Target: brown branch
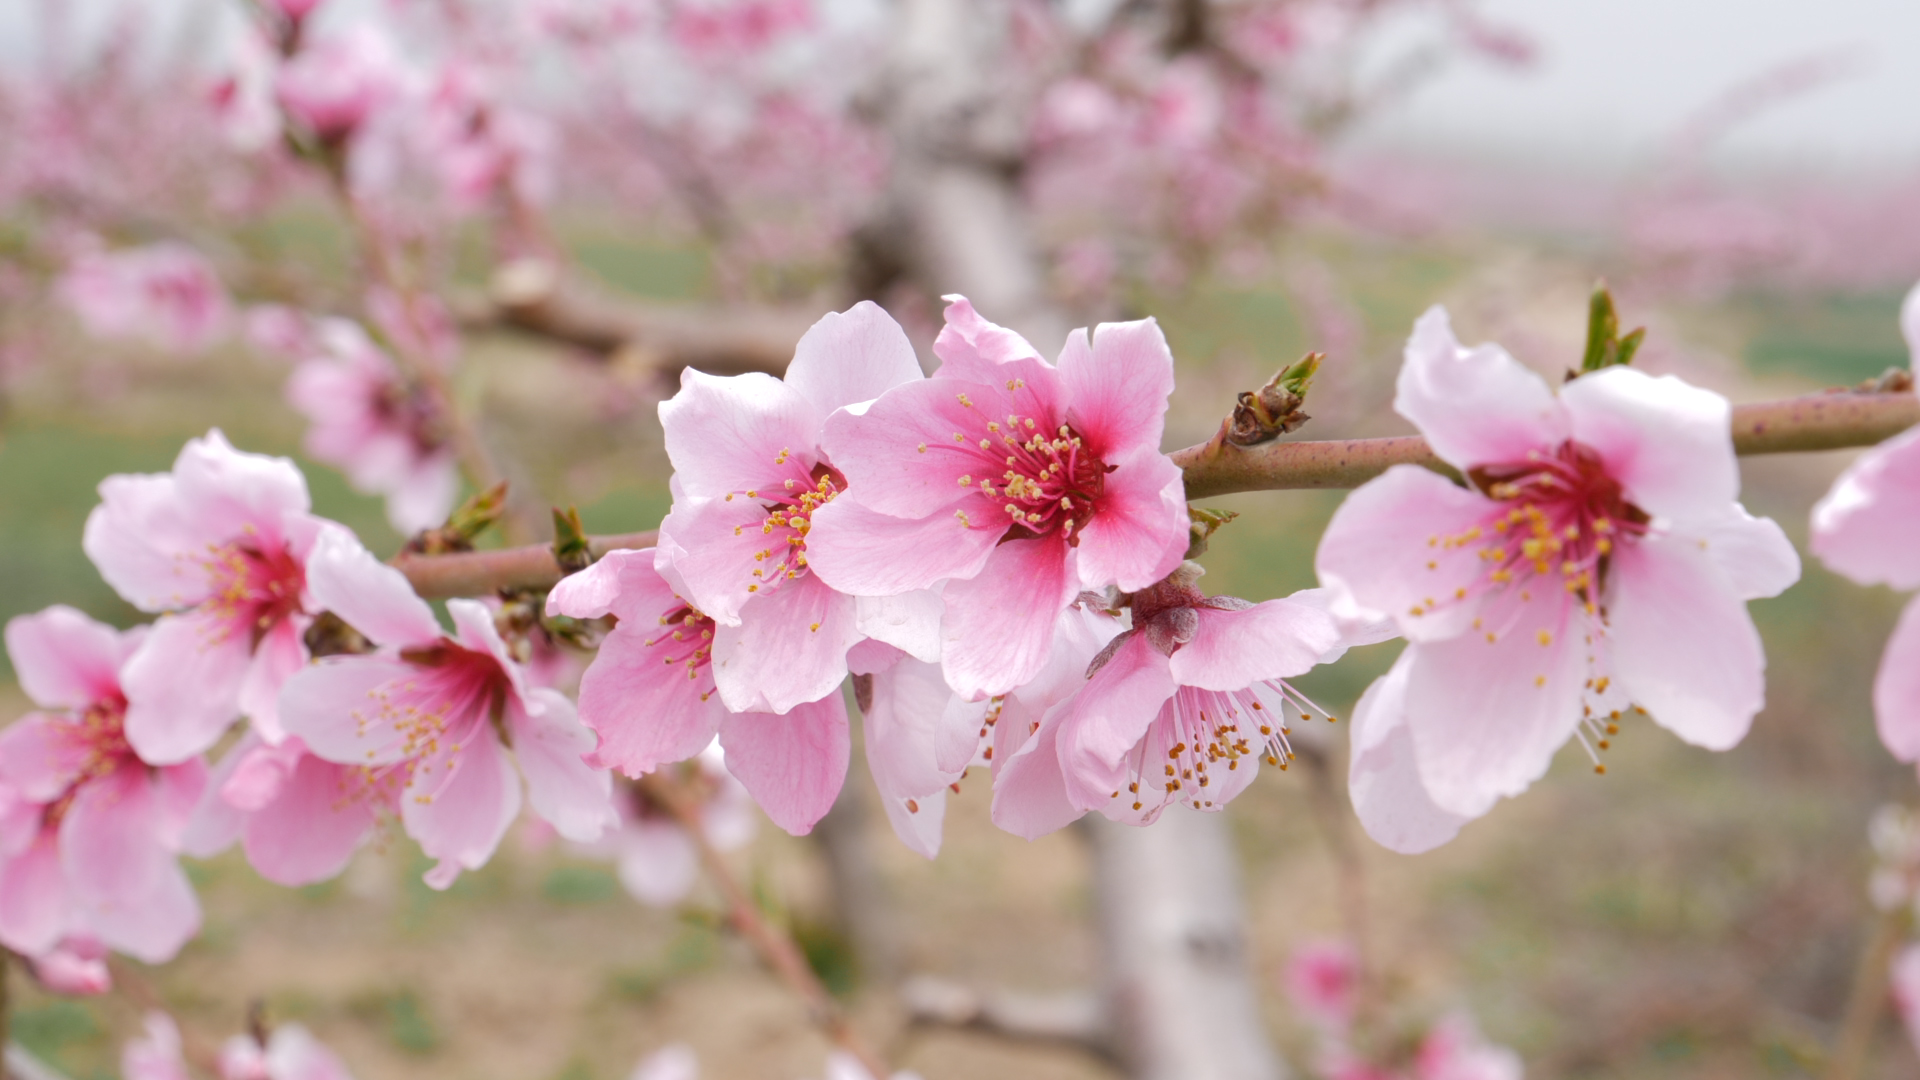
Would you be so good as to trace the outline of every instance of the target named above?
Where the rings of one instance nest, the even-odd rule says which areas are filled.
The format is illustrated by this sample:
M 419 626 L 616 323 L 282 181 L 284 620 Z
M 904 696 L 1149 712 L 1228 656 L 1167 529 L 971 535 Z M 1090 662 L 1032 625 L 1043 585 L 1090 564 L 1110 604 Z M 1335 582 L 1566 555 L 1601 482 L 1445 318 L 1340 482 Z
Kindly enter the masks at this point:
M 769 969 L 805 1002 L 815 1023 L 842 1049 L 857 1058 L 875 1080 L 886 1080 L 892 1073 L 873 1050 L 865 1044 L 790 936 L 764 916 L 705 833 L 700 806 L 672 770 L 663 770 L 641 777 L 639 782 L 646 794 L 673 816 L 695 844 L 705 872 L 722 895 L 730 924 L 753 948 Z
M 555 558 L 551 543 L 503 549 L 438 555 L 402 554 L 390 562 L 405 573 L 419 595 L 431 599 L 484 595 L 503 589 L 545 589 L 555 585 L 566 575 Z M 594 559 L 614 550 L 647 548 L 655 543 L 657 534 L 652 531 L 587 537 Z
M 1889 978 L 1893 962 L 1907 936 L 1912 919 L 1909 905 L 1901 903 L 1881 913 L 1855 972 L 1833 1055 L 1822 1074 L 1824 1080 L 1856 1080 L 1866 1065 L 1890 990 Z

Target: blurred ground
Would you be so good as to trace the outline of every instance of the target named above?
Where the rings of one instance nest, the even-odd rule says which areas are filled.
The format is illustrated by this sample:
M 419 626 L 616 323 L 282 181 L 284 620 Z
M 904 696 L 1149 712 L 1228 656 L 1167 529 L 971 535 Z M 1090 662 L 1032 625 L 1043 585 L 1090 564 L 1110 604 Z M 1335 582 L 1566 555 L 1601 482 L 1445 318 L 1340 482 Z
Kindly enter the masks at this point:
M 1875 741 L 1867 690 L 1899 598 L 1843 582 L 1812 566 L 1786 597 L 1754 605 L 1772 663 L 1768 709 L 1739 750 L 1714 756 L 1647 726 L 1625 731 L 1602 778 L 1572 749 L 1548 779 L 1429 857 L 1401 858 L 1361 843 L 1375 956 L 1418 999 L 1471 1005 L 1491 1037 L 1521 1050 L 1532 1077 L 1703 1078 L 1807 1075 L 1809 1056 L 1830 1036 L 1866 927 L 1865 822 L 1882 801 L 1912 798 L 1913 779 Z M 206 932 L 177 962 L 143 976 L 189 1029 L 217 1039 L 239 1029 L 249 1000 L 313 1027 L 364 1079 L 615 1080 L 645 1052 L 677 1039 L 696 1047 L 707 1077 L 782 1080 L 819 1075 L 824 1048 L 799 1009 L 693 903 L 683 912 L 655 912 L 628 901 L 604 867 L 510 839 L 494 863 L 438 896 L 418 882 L 424 865 L 403 837 L 367 851 L 339 881 L 291 892 L 260 882 L 236 855 L 191 866 L 208 914 Z M 1308 240 L 1302 250 L 1331 271 L 1340 309 L 1306 312 L 1268 284 L 1218 285 L 1147 306 L 1161 316 L 1183 367 L 1168 446 L 1204 439 L 1232 398 L 1335 330 L 1344 336 L 1310 402 L 1307 438 L 1404 430 L 1386 409 L 1401 339 L 1421 307 L 1445 299 L 1464 340 L 1498 339 L 1544 372 L 1572 363 L 1592 269 L 1578 260 L 1485 244 L 1419 248 Z M 65 338 L 46 363 L 14 382 L 0 428 L 0 617 L 66 601 L 118 622 L 135 617 L 96 577 L 77 546 L 95 482 L 110 472 L 165 469 L 183 439 L 218 423 L 244 449 L 294 453 L 300 426 L 278 398 L 282 369 L 240 354 L 176 360 Z M 1086 986 L 1095 974 L 1085 851 L 1071 832 L 1029 844 L 991 829 L 983 777 L 973 778 L 949 811 L 947 850 L 931 864 L 903 850 L 876 817 L 874 841 L 907 932 L 909 969 L 990 985 L 1043 990 Z M 512 341 L 476 341 L 464 382 L 498 442 L 553 501 L 576 501 L 594 532 L 650 527 L 667 503 L 652 386 Z M 1653 326 L 1645 361 L 1748 400 L 1867 377 L 1906 360 L 1895 325 L 1898 295 L 1748 296 L 1654 304 L 1627 291 L 1624 318 Z M 1229 810 L 1244 856 L 1257 962 L 1273 1036 L 1298 1059 L 1308 1044 L 1277 991 L 1276 976 L 1291 947 L 1346 926 L 1329 855 L 1329 828 L 1351 824 L 1316 812 L 1310 775 L 1270 771 Z M 1338 494 L 1274 493 L 1217 500 L 1244 515 L 1215 538 L 1206 587 L 1259 600 L 1312 585 L 1312 549 Z M 900 1063 L 931 1079 L 1109 1077 L 1104 1065 L 1071 1049 L 1013 1046 L 973 1034 L 903 1032 L 883 994 L 858 994 L 860 1016 Z M 124 996 L 59 1002 L 25 989 L 16 975 L 18 1037 L 77 1078 L 110 1077 L 139 1012 Z M 824 918 L 825 888 L 814 847 L 766 828 L 741 863 L 774 908 L 811 925 Z M 1847 458 L 1831 454 L 1746 461 L 1747 503 L 1804 541 L 1806 512 Z M 581 257 L 611 283 L 662 297 L 701 294 L 699 255 L 600 240 Z M 319 512 L 354 525 L 377 551 L 396 545 L 377 507 L 324 468 L 307 467 Z M 1398 646 L 1365 649 L 1300 683 L 1341 715 Z M 1887 1027 L 1877 1076 L 1914 1076 L 1913 1052 Z M 0 690 L 0 718 L 28 707 L 11 688 Z

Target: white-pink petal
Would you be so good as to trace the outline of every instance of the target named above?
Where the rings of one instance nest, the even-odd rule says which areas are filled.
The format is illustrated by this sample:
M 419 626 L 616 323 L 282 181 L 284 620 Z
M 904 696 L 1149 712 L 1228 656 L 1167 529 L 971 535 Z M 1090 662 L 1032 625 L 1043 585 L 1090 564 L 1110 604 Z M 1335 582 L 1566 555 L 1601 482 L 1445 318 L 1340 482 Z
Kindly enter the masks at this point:
M 1170 671 L 1176 683 L 1216 691 L 1240 690 L 1257 682 L 1300 675 L 1318 664 L 1322 655 L 1338 646 L 1343 638 L 1333 618 L 1323 609 L 1278 598 L 1241 610 L 1201 607 L 1193 609 L 1200 623 L 1193 639 L 1176 650 L 1170 658 Z
M 1920 545 L 1913 541 L 1920 532 L 1920 429 L 1916 427 L 1865 452 L 1849 466 L 1813 510 L 1810 548 L 1828 567 L 1864 584 L 1887 584 L 1903 590 L 1920 586 Z
M 696 498 L 720 498 L 728 494 L 778 486 L 787 478 L 805 479 L 814 462 L 823 416 L 802 394 L 764 372 L 719 378 L 690 368 L 682 371 L 680 392 L 658 406 L 667 452 L 685 493 Z
M 218 612 L 203 609 L 160 617 L 121 673 L 127 699 L 124 734 L 136 752 L 150 764 L 174 764 L 211 749 L 239 713 L 240 690 L 253 662 L 248 638 L 236 635 L 232 620 Z
M 1561 389 L 1560 398 L 1571 421 L 1573 439 L 1599 453 L 1608 475 L 1622 485 L 1628 501 L 1655 516 L 1683 522 L 1718 516 L 1738 497 L 1739 473 L 1731 437 L 1731 406 L 1725 397 L 1668 375 L 1656 378 L 1631 368 L 1617 366 L 1578 377 Z
M 1076 538 L 1075 567 L 1081 587 L 1097 591 L 1113 584 L 1125 591 L 1138 591 L 1164 578 L 1179 565 L 1190 542 L 1189 526 L 1182 472 L 1169 458 L 1153 449 L 1127 459 L 1105 458 L 1115 471 L 1108 473 L 1094 514 Z
M 6 621 L 5 644 L 20 686 L 27 696 L 43 707 L 82 710 L 96 702 L 108 699 L 119 689 L 117 671 L 128 650 L 121 633 L 65 605 L 54 605 L 34 614 L 17 616 Z
M 345 529 L 323 529 L 306 564 L 307 590 L 320 608 L 329 610 L 376 643 L 394 647 L 422 645 L 438 640 L 443 633 L 429 605 L 417 596 L 402 571 L 382 563 Z
M 595 749 L 594 734 L 579 722 L 573 703 L 557 690 L 538 688 L 530 692 L 525 711 L 509 710 L 507 719 L 513 734 L 513 750 L 526 781 L 531 808 L 565 838 L 586 843 L 598 838 L 604 830 L 619 824 L 611 802 L 611 775 L 586 764 L 582 757 Z
M 1884 745 L 1899 760 L 1910 763 L 1920 762 L 1920 597 L 1906 604 L 1885 647 L 1873 687 L 1873 698 L 1878 732 Z
M 1469 817 L 1446 811 L 1433 802 L 1419 774 L 1412 737 L 1406 726 L 1409 655 L 1405 653 L 1386 674 L 1370 685 L 1356 705 L 1352 715 L 1348 790 L 1356 813 L 1367 834 L 1384 847 L 1403 854 L 1417 854 L 1440 846 L 1452 840 Z
M 743 612 L 741 626 L 715 626 L 711 660 L 714 682 L 725 705 L 733 711 L 782 713 L 835 692 L 847 674 L 846 653 L 861 637 L 856 621 L 855 598 L 834 591 L 812 574 L 784 582 L 776 591 L 757 597 Z
M 1419 318 L 1407 344 L 1396 386 L 1395 410 L 1415 424 L 1441 459 L 1464 471 L 1478 465 L 1524 461 L 1529 450 L 1552 450 L 1571 435 L 1568 419 L 1545 382 L 1495 344 L 1482 344 L 1470 350 L 1461 347 L 1454 335 L 1445 309 L 1436 305 Z
M 489 731 L 458 752 L 433 759 L 437 763 L 456 761 L 451 777 L 419 768 L 401 797 L 401 812 L 406 831 L 428 856 L 440 861 L 423 878 L 432 889 L 446 889 L 463 870 L 478 869 L 487 862 L 522 806 L 520 779 L 509 756 Z
M 1098 324 L 1089 343 L 1085 329 L 1070 334 L 1057 362 L 1064 399 L 1068 404 L 1067 422 L 1081 432 L 1095 455 L 1110 463 L 1141 453 L 1159 454 L 1168 402 L 1174 387 L 1174 357 L 1156 320 L 1149 318 L 1136 321 Z
M 807 399 L 822 418 L 845 406 L 875 399 L 891 387 L 923 378 L 914 349 L 901 327 L 879 305 L 863 300 L 843 313 L 827 313 L 802 336 L 783 380 Z

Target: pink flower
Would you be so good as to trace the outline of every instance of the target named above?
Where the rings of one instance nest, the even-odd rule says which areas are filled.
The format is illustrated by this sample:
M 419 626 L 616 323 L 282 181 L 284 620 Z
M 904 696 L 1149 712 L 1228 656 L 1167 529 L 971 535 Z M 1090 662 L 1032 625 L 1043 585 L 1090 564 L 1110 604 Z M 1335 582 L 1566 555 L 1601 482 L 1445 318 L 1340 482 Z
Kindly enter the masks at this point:
M 122 1073 L 125 1080 L 191 1080 L 182 1053 L 182 1042 L 178 1027 L 171 1017 L 157 1011 L 150 1011 L 145 1018 L 145 1033 L 143 1037 L 129 1041 L 122 1051 Z
M 676 5 L 671 10 L 669 32 L 674 42 L 690 54 L 733 57 L 760 53 L 783 37 L 810 27 L 815 19 L 810 0 L 708 0 L 708 2 Z
M 106 580 L 119 594 L 144 611 L 164 612 L 122 674 L 127 696 L 126 737 L 145 760 L 161 765 L 184 761 L 210 748 L 236 716 L 244 713 L 267 740 L 279 739 L 276 700 L 280 687 L 307 659 L 301 636 L 315 611 L 306 594 L 305 561 L 322 530 L 341 528 L 310 515 L 308 491 L 299 470 L 288 459 L 238 452 L 217 429 L 185 444 L 170 474 L 112 475 L 100 484 L 102 502 L 88 517 L 82 546 Z
M 1523 1062 L 1513 1050 L 1486 1042 L 1469 1016 L 1455 1014 L 1430 1027 L 1416 1054 L 1413 1067 L 1413 1080 L 1521 1080 L 1524 1074 Z
M 208 96 L 216 124 L 228 146 L 242 153 L 255 153 L 275 144 L 281 135 L 281 118 L 274 99 L 274 82 L 280 57 L 265 37 L 253 27 L 240 33 L 234 44 L 228 72 L 211 85 Z
M 1916 1051 L 1920 1053 L 1920 944 L 1910 944 L 1899 953 L 1891 967 L 1891 985 L 1894 1002 L 1905 1030 Z
M 325 144 L 344 143 L 376 110 L 403 94 L 408 81 L 403 62 L 391 39 L 369 22 L 360 22 L 344 33 L 308 45 L 282 65 L 276 79 L 275 92 L 281 107 Z
M 1187 544 L 1187 518 L 1179 469 L 1158 449 L 1174 366 L 1164 339 L 1153 321 L 1107 324 L 1069 336 L 1057 367 L 1042 360 L 1024 338 L 980 318 L 964 298 L 952 297 L 935 351 L 944 362 L 934 377 L 897 386 L 865 410 L 844 410 L 827 421 L 824 450 L 848 481 L 847 494 L 816 511 L 808 552 L 816 573 L 832 587 L 857 595 L 889 596 L 946 582 L 942 664 L 954 691 L 974 700 L 1009 691 L 1033 677 L 1047 662 L 1056 619 L 1083 589 L 1144 589 L 1177 567 Z
M 191 353 L 203 350 L 226 335 L 231 319 L 231 303 L 215 269 L 200 253 L 182 243 L 165 241 L 141 247 L 83 254 L 70 265 L 55 290 L 93 336 L 110 339 L 142 338 L 168 351 Z
M 26 957 L 35 980 L 52 993 L 75 996 L 93 996 L 106 993 L 112 989 L 111 973 L 106 963 L 106 946 L 90 934 L 65 939 L 45 953 Z
M 1437 455 L 1472 480 L 1465 488 L 1417 466 L 1398 466 L 1352 493 L 1322 538 L 1316 565 L 1342 616 L 1389 617 L 1411 642 L 1395 672 L 1370 692 L 1353 719 L 1353 769 L 1420 781 L 1355 785 L 1356 808 L 1376 840 L 1399 850 L 1423 850 L 1543 774 L 1554 752 L 1571 737 L 1601 741 L 1631 705 L 1693 744 L 1723 750 L 1739 742 L 1762 703 L 1764 655 L 1744 601 L 1777 594 L 1798 578 L 1798 559 L 1777 525 L 1742 510 L 1726 400 L 1677 380 L 1616 367 L 1581 376 L 1556 393 L 1495 345 L 1461 349 L 1437 306 L 1417 322 L 1399 379 L 1395 408 L 1422 429 Z
M 405 829 L 438 864 L 425 877 L 430 887 L 445 888 L 465 869 L 485 864 L 521 807 L 520 777 L 524 775 L 534 811 L 568 839 L 591 840 L 614 822 L 609 777 L 581 760 L 592 744 L 568 700 L 555 690 L 528 687 L 521 666 L 511 658 L 484 604 L 465 599 L 447 602 L 456 630 L 452 637 L 443 632 L 428 605 L 413 594 L 403 575 L 348 539 L 329 531 L 316 546 L 308 565 L 309 585 L 316 599 L 382 648 L 376 654 L 322 658 L 287 682 L 280 703 L 286 729 L 320 759 L 360 769 L 401 787 L 400 816 Z
M 665 1047 L 642 1060 L 631 1074 L 628 1080 L 698 1080 L 699 1072 L 697 1057 L 692 1049 L 684 1044 L 675 1043 Z
M 310 423 L 303 445 L 313 459 L 341 468 L 357 491 L 385 496 L 388 518 L 396 530 L 408 535 L 444 522 L 458 495 L 459 476 L 455 456 L 446 439 L 443 423 L 433 402 L 404 381 L 390 358 L 354 323 L 329 318 L 318 326 L 315 336 L 318 350 L 302 359 L 287 383 L 286 398 Z
M 220 1080 L 352 1080 L 351 1075 L 335 1054 L 322 1044 L 305 1028 L 298 1024 L 285 1024 L 274 1028 L 264 1048 L 252 1035 L 234 1035 L 222 1047 L 219 1059 Z
M 1324 713 L 1284 681 L 1342 653 L 1348 644 L 1332 617 L 1311 596 L 1252 603 L 1230 597 L 1205 597 L 1196 586 L 1202 568 L 1189 562 L 1164 581 L 1132 595 L 1133 628 L 1111 642 L 1094 664 L 1085 684 L 1062 710 L 1057 751 L 1073 805 L 1130 824 L 1147 825 L 1175 801 L 1202 810 L 1219 810 L 1252 782 L 1261 761 L 1284 767 L 1292 755 L 1286 738 L 1292 717 Z
M 8 621 L 5 642 L 23 691 L 46 712 L 32 713 L 0 734 L 0 942 L 25 955 L 39 957 L 78 939 L 92 939 L 153 964 L 169 960 L 200 926 L 198 903 L 176 860 L 181 831 L 206 782 L 204 766 L 196 759 L 158 769 L 141 759 L 127 739 L 121 672 L 142 641 L 143 631 L 119 632 L 62 605 Z
M 665 809 L 656 805 L 639 786 L 615 784 L 615 804 L 620 820 L 619 827 L 590 844 L 574 845 L 587 854 L 613 858 L 621 884 L 637 901 L 654 906 L 671 906 L 686 898 L 699 879 L 699 854 L 690 836 Z M 727 770 L 718 744 L 712 744 L 694 759 L 698 769 L 688 778 L 700 795 L 702 827 L 709 842 L 721 852 L 739 849 L 751 841 L 757 821 L 750 794 Z
M 1908 431 L 1862 454 L 1839 478 L 1813 510 L 1811 548 L 1828 567 L 1862 584 L 1884 584 L 1908 590 L 1920 587 L 1920 552 L 1911 540 L 1920 524 L 1920 429 Z M 1896 758 L 1909 764 L 1920 760 L 1920 598 L 1907 604 L 1885 648 L 1873 690 L 1876 718 L 1881 741 Z M 1902 309 L 1902 328 L 1910 347 L 1920 355 L 1920 286 L 1909 292 Z
M 383 814 L 397 811 L 403 778 L 395 772 L 370 771 L 358 765 L 342 765 L 311 755 L 300 738 L 290 735 L 274 746 L 250 731 L 229 751 L 212 774 L 208 789 L 189 824 L 184 841 L 186 853 L 203 858 L 218 854 L 238 839 L 255 871 L 274 883 L 295 887 L 326 880 L 338 874 Z
M 853 597 L 838 593 L 809 568 L 812 517 L 841 495 L 847 483 L 818 445 L 829 416 L 920 378 L 919 367 L 903 331 L 879 306 L 863 301 L 844 314 L 827 314 L 802 337 L 784 381 L 759 373 L 719 379 L 687 368 L 679 393 L 659 407 L 667 452 L 674 465 L 674 505 L 661 527 L 656 567 L 675 592 L 715 624 L 710 656 L 715 686 L 729 710 L 783 713 L 833 693 L 847 675 L 846 655 L 880 607 L 870 603 L 867 621 Z
M 718 627 L 715 620 L 682 598 L 656 569 L 655 549 L 613 551 L 582 572 L 569 576 L 548 594 L 547 613 L 591 620 L 611 614 L 619 621 L 580 680 L 580 718 L 601 737 L 586 761 L 636 777 L 696 755 L 718 735 L 729 768 L 774 822 L 793 834 L 804 834 L 830 807 L 844 780 L 851 746 L 843 698 L 835 692 L 781 714 L 730 712 L 721 701 L 714 679 L 713 645 Z
M 1350 945 L 1337 941 L 1315 941 L 1302 945 L 1294 951 L 1285 969 L 1284 980 L 1290 1001 L 1308 1020 L 1325 1030 L 1344 1032 L 1352 1020 L 1360 975 L 1357 955 Z
M 843 1051 L 836 1050 L 829 1053 L 826 1063 L 825 1080 L 879 1080 L 854 1056 Z M 918 1074 L 905 1070 L 892 1073 L 891 1080 L 920 1080 Z

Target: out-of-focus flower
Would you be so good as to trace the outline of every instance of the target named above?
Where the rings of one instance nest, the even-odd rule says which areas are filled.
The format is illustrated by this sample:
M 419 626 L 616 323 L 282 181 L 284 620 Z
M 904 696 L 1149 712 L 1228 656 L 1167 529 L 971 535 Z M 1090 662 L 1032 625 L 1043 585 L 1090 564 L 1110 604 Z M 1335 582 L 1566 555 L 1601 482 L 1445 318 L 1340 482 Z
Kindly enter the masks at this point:
M 718 735 L 729 768 L 774 822 L 791 833 L 805 834 L 830 807 L 845 778 L 851 745 L 844 702 L 838 692 L 796 706 L 784 715 L 729 712 L 720 698 L 714 682 L 712 652 L 716 622 L 676 593 L 656 569 L 655 549 L 613 551 L 585 570 L 565 578 L 548 594 L 547 613 L 582 619 L 616 616 L 618 622 L 581 678 L 579 704 L 581 719 L 601 737 L 586 761 L 598 768 L 615 768 L 635 777 L 698 754 Z
M 6 646 L 23 691 L 45 711 L 31 714 L 0 733 L 0 941 L 25 956 L 42 957 L 65 945 L 91 938 L 152 964 L 169 960 L 200 926 L 198 903 L 176 859 L 182 830 L 206 783 L 205 767 L 197 758 L 157 768 L 142 759 L 128 740 L 123 723 L 127 707 L 121 672 L 142 641 L 144 630 L 119 632 L 62 605 L 7 622 Z
M 319 349 L 314 322 L 302 313 L 283 304 L 254 304 L 247 309 L 243 318 L 243 336 L 249 346 L 268 357 L 289 362 L 299 362 Z
M 1167 344 L 1153 321 L 1106 324 L 1070 335 L 1056 366 L 1043 360 L 1022 337 L 982 319 L 964 298 L 951 296 L 946 325 L 934 346 L 944 363 L 932 378 L 900 384 L 864 410 L 845 409 L 828 420 L 823 446 L 848 483 L 847 492 L 814 512 L 808 554 L 815 573 L 835 589 L 861 596 L 895 595 L 945 582 L 942 666 L 953 690 L 972 701 L 1007 692 L 1031 679 L 1047 662 L 1057 618 L 1083 590 L 1143 589 L 1179 565 L 1189 537 L 1180 471 L 1158 448 L 1174 372 Z
M 266 879 L 292 888 L 322 881 L 339 873 L 382 815 L 397 811 L 403 777 L 329 761 L 309 754 L 302 739 L 289 735 L 275 746 L 251 731 L 230 749 L 212 773 L 208 789 L 189 824 L 183 843 L 187 854 L 205 858 L 218 853 L 239 839 L 251 865 Z
M 1196 587 L 1202 568 L 1187 562 L 1166 580 L 1132 594 L 1133 627 L 1103 650 L 1087 680 L 1064 710 L 1057 748 L 1074 805 L 1128 824 L 1148 825 L 1176 801 L 1200 810 L 1219 810 L 1252 782 L 1261 761 L 1284 767 L 1293 755 L 1287 740 L 1292 718 L 1319 711 L 1285 681 L 1344 651 L 1348 643 L 1323 605 L 1292 598 L 1253 604 L 1231 597 L 1206 597 Z
M 143 1036 L 129 1041 L 122 1050 L 122 1072 L 124 1080 L 191 1080 L 182 1053 L 182 1042 L 178 1027 L 171 1017 L 159 1011 L 150 1011 L 145 1018 Z
M 281 684 L 307 659 L 302 636 L 315 611 L 306 592 L 305 562 L 322 530 L 345 530 L 310 514 L 308 490 L 299 469 L 288 459 L 239 452 L 218 429 L 185 444 L 170 474 L 114 474 L 100 483 L 101 504 L 88 516 L 82 547 L 106 580 L 123 597 L 144 611 L 164 612 L 122 674 L 127 694 L 126 733 L 133 747 L 149 762 L 167 764 L 185 760 L 210 748 L 236 716 L 245 714 L 269 742 L 280 738 L 276 701 Z
M 317 543 L 307 569 L 313 597 L 381 648 L 376 654 L 325 657 L 288 680 L 280 703 L 287 732 L 300 737 L 314 756 L 404 784 L 399 801 L 404 828 L 438 864 L 425 875 L 430 887 L 445 888 L 464 870 L 483 866 L 521 807 L 521 777 L 525 778 L 533 809 L 567 839 L 592 840 L 616 820 L 610 801 L 610 778 L 581 761 L 593 746 L 570 701 L 555 690 L 529 687 L 520 665 L 511 658 L 484 604 L 468 600 L 448 601 L 456 633 L 447 635 L 398 570 L 380 563 L 359 544 L 330 532 Z
M 76 996 L 92 996 L 106 993 L 112 989 L 111 974 L 106 962 L 107 947 L 91 934 L 66 938 L 45 953 L 26 957 L 31 972 L 36 981 L 53 993 Z
M 1524 1074 L 1523 1062 L 1513 1050 L 1487 1042 L 1469 1016 L 1455 1013 L 1430 1028 L 1417 1051 L 1412 1071 L 1413 1080 L 1521 1080 Z
M 235 1035 L 222 1045 L 218 1063 L 221 1080 L 352 1080 L 351 1075 L 336 1055 L 299 1023 L 275 1026 L 264 1047 L 253 1035 Z
M 640 1061 L 628 1080 L 698 1080 L 699 1074 L 698 1060 L 693 1050 L 684 1044 L 670 1044 Z
M 390 358 L 354 323 L 330 318 L 320 323 L 313 334 L 317 348 L 302 359 L 286 385 L 287 400 L 310 421 L 303 445 L 310 457 L 342 469 L 356 490 L 385 497 L 388 519 L 397 531 L 408 535 L 444 522 L 458 495 L 459 471 L 438 410 L 431 398 L 404 380 Z
M 825 1080 L 879 1080 L 853 1055 L 843 1051 L 836 1050 L 828 1054 L 825 1066 Z M 889 1080 L 920 1080 L 919 1074 L 903 1070 L 894 1072 Z
M 1862 454 L 1839 478 L 1813 510 L 1811 548 L 1828 567 L 1862 584 L 1886 584 L 1898 589 L 1920 588 L 1920 546 L 1911 542 L 1920 526 L 1920 428 L 1897 436 Z M 1920 762 L 1920 597 L 1907 604 L 1885 648 L 1874 686 L 1873 697 L 1879 734 L 1886 748 L 1901 762 Z M 1901 311 L 1901 325 L 1910 349 L 1920 355 L 1920 289 L 1918 285 L 1908 294 Z
M 227 293 L 212 265 L 194 249 L 178 242 L 164 241 L 139 247 L 82 254 L 71 263 L 56 285 L 58 295 L 77 315 L 90 334 L 103 338 L 140 338 L 168 351 L 189 353 L 201 351 L 226 335 L 232 315 Z
M 1354 774 L 1398 768 L 1398 783 L 1355 784 L 1356 807 L 1374 839 L 1398 850 L 1424 850 L 1539 777 L 1569 737 L 1605 745 L 1627 709 L 1643 711 L 1690 743 L 1723 750 L 1739 742 L 1762 703 L 1764 655 L 1744 601 L 1778 594 L 1799 577 L 1798 558 L 1776 523 L 1750 517 L 1739 503 L 1728 403 L 1717 394 L 1617 366 L 1577 377 L 1557 394 L 1497 346 L 1461 349 L 1437 306 L 1418 320 L 1399 379 L 1395 408 L 1423 430 L 1436 454 L 1471 480 L 1466 488 L 1417 466 L 1398 466 L 1354 492 L 1336 513 L 1320 543 L 1316 566 L 1342 617 L 1391 618 L 1412 644 L 1355 713 Z
M 665 809 L 655 804 L 640 786 L 616 783 L 614 800 L 621 824 L 593 843 L 572 845 L 585 854 L 613 859 L 619 880 L 632 897 L 651 906 L 670 906 L 684 900 L 698 881 L 699 855 L 692 838 Z M 682 779 L 696 792 L 700 803 L 702 829 L 708 841 L 719 851 L 737 850 L 751 841 L 758 820 L 750 794 L 726 769 L 717 742 L 695 757 Z
M 1357 953 L 1346 942 L 1323 940 L 1306 943 L 1296 949 L 1290 957 L 1284 972 L 1284 983 L 1291 1003 L 1303 1016 L 1322 1029 L 1344 1031 L 1351 1022 L 1355 1008 L 1360 974 Z
M 229 59 L 230 67 L 227 73 L 213 82 L 207 94 L 217 127 L 229 146 L 242 153 L 255 153 L 275 144 L 281 134 L 281 116 L 275 100 L 274 89 L 279 57 L 261 34 L 251 29 L 240 34 Z
M 282 108 L 324 144 L 338 145 L 355 133 L 373 113 L 405 93 L 410 75 L 393 41 L 371 21 L 361 20 L 345 31 L 308 44 L 281 66 L 275 80 L 275 94 Z
M 668 33 L 676 45 L 695 56 L 734 58 L 750 56 L 764 51 L 785 37 L 813 26 L 815 16 L 811 0 L 697 0 L 692 3 L 675 4 L 670 10 Z

